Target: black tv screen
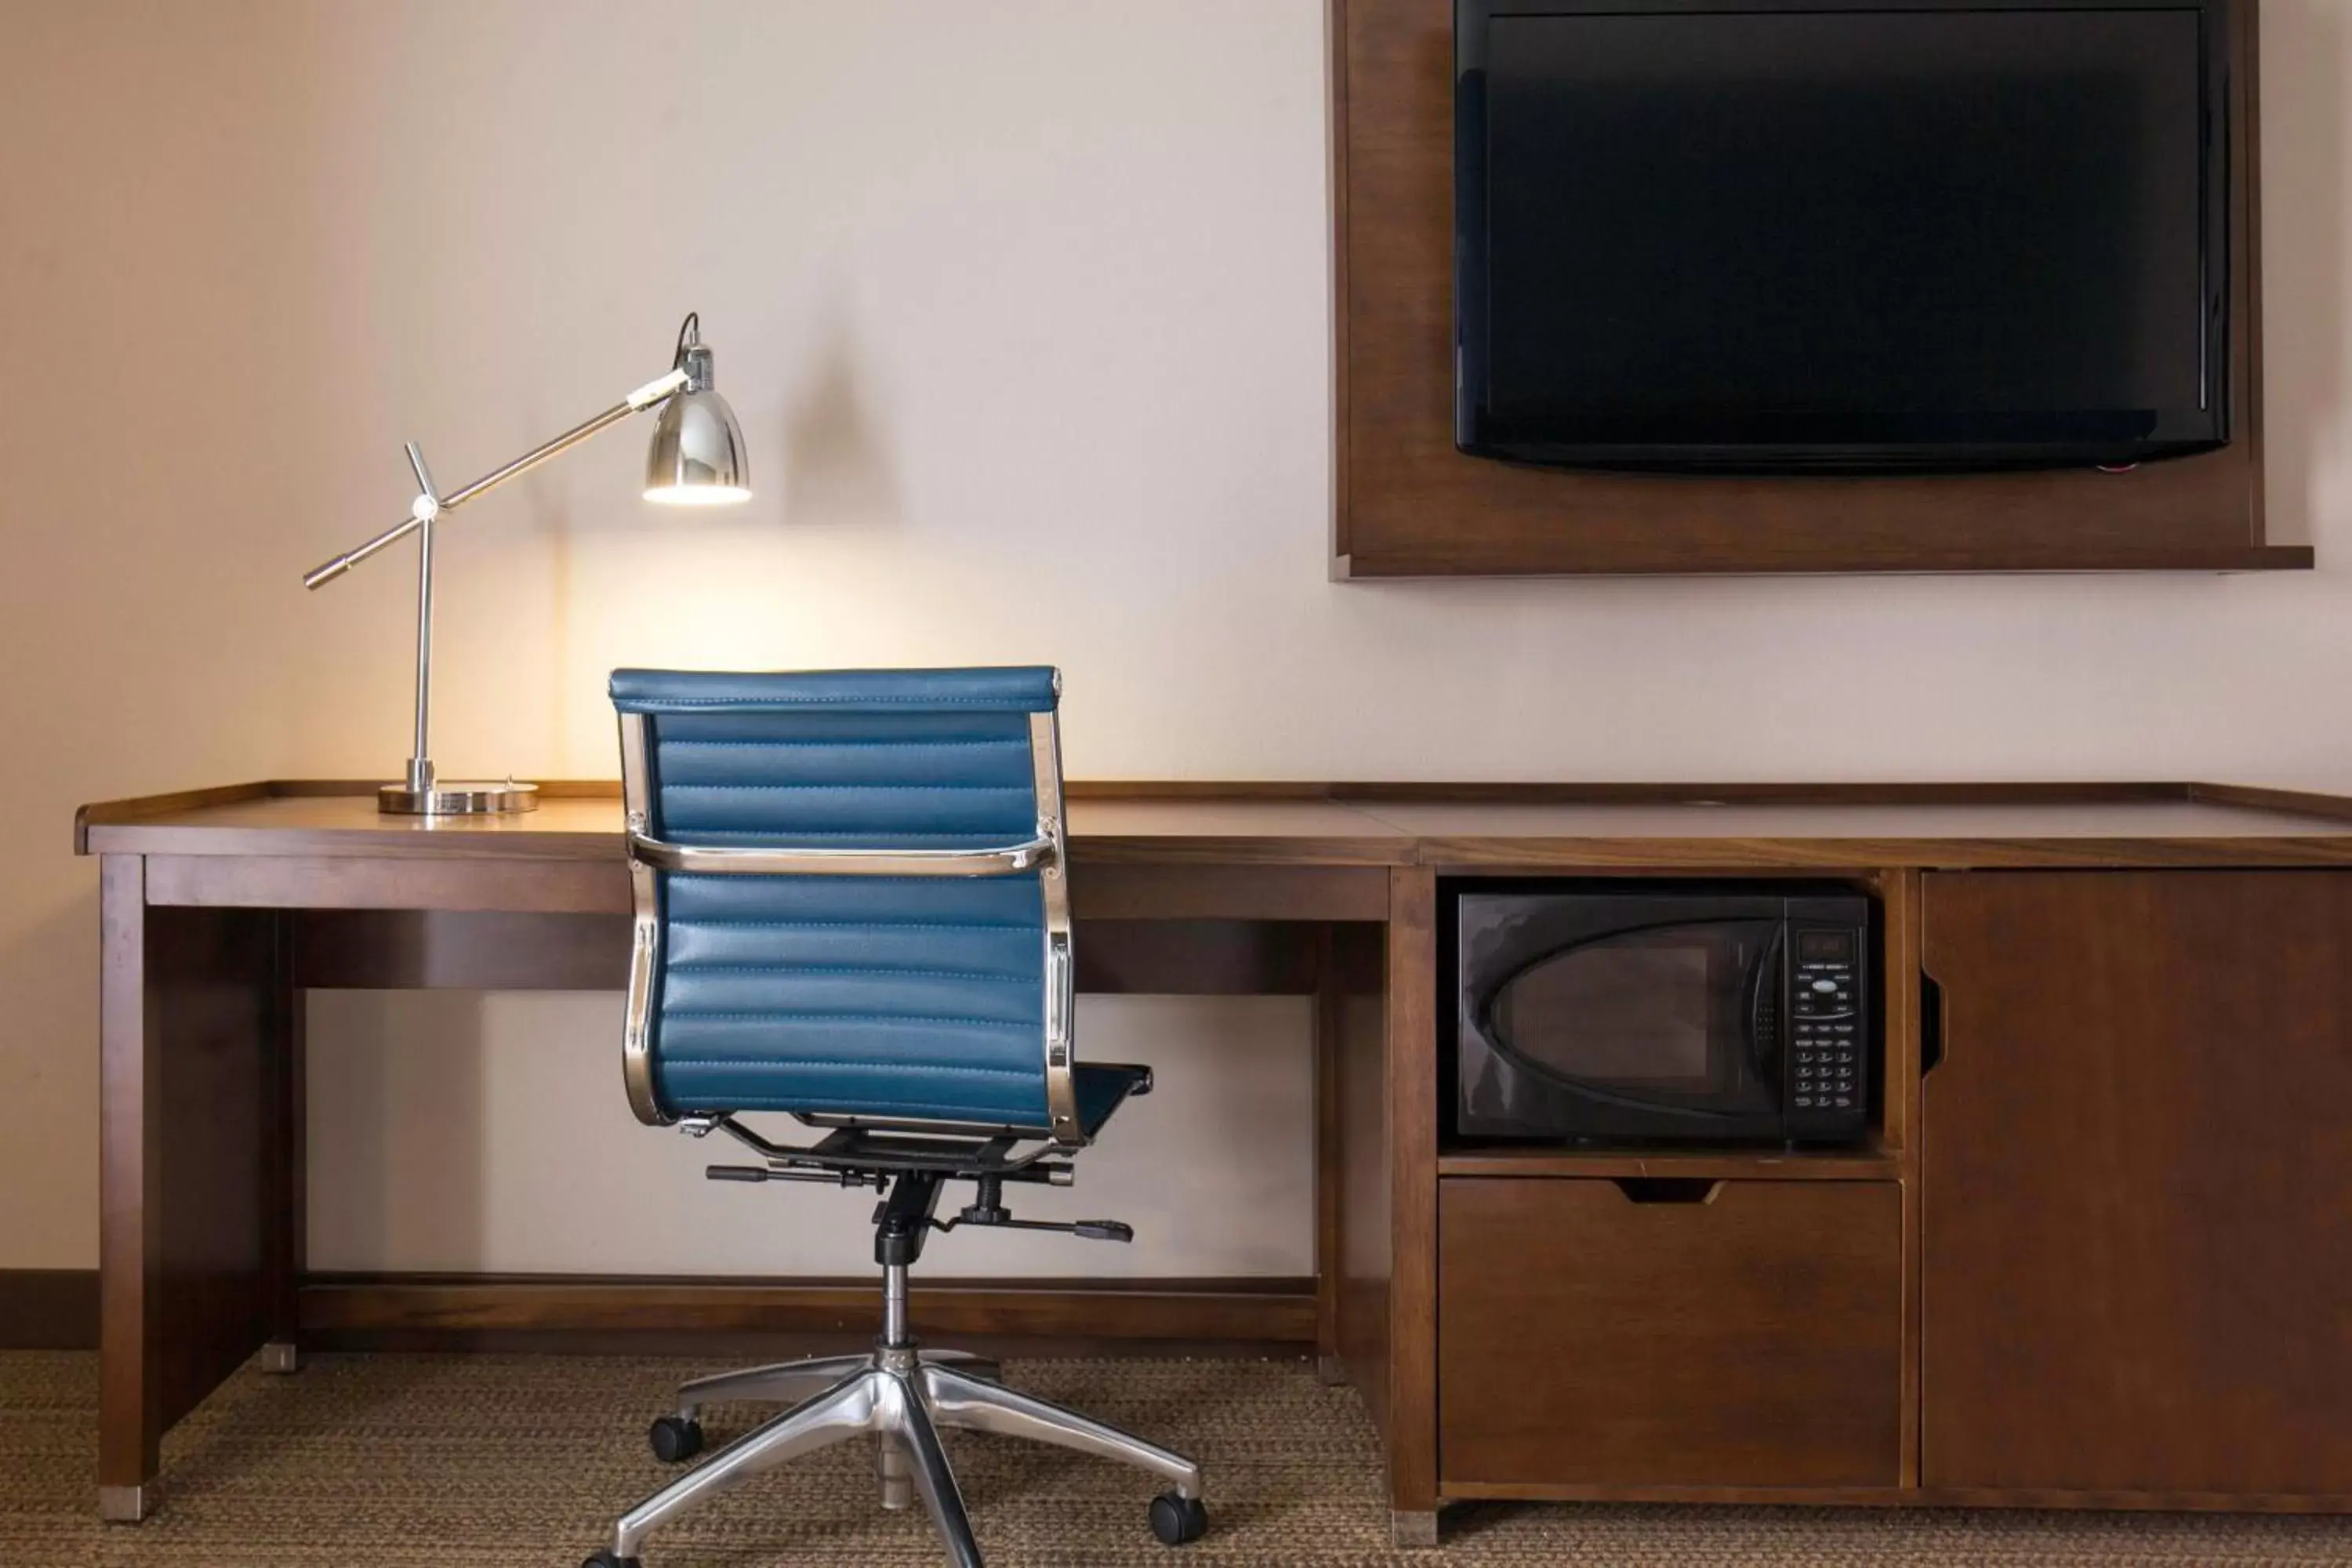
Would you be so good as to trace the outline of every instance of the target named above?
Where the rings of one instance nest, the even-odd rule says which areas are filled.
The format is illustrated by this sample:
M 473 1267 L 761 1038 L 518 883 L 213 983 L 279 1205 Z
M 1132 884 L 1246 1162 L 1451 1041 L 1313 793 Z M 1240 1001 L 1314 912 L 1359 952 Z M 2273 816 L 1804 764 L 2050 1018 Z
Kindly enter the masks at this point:
M 1456 442 L 1465 452 L 1536 463 L 1638 468 L 1887 470 L 2135 463 L 2227 443 L 2226 0 L 1458 0 L 1455 18 Z

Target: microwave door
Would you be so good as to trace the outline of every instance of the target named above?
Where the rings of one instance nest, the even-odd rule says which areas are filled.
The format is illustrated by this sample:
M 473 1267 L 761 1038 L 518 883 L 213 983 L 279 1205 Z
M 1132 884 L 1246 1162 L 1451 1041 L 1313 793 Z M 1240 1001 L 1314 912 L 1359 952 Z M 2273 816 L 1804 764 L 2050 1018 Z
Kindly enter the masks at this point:
M 1759 920 L 1678 923 L 1617 931 L 1536 957 L 1496 984 L 1480 1010 L 1479 1031 L 1492 1049 L 1514 1068 L 1583 1100 L 1681 1121 L 1743 1121 L 1777 1114 L 1777 953 L 1780 921 Z
M 1750 1061 L 1757 1081 L 1767 1089 L 1775 1110 L 1780 1106 L 1785 1078 L 1782 1041 L 1783 980 L 1786 971 L 1784 950 L 1786 929 L 1777 924 L 1750 979 L 1748 1005 Z

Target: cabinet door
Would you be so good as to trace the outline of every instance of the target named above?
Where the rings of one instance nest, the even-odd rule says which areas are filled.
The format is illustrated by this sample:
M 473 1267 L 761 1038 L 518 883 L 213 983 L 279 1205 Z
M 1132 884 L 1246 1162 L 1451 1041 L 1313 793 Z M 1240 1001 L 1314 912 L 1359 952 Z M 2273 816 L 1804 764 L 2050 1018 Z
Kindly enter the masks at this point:
M 1924 966 L 1942 989 L 1942 1056 L 1924 1084 L 1922 1477 L 1926 1486 L 2251 1495 L 2352 1494 L 2352 872 L 1956 873 L 1927 878 Z

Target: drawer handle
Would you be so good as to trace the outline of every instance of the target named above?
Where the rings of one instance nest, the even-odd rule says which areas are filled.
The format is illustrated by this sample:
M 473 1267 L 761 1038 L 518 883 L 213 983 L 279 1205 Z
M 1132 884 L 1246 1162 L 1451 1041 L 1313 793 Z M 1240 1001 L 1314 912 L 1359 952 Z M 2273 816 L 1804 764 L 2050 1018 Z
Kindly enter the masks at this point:
M 1711 1203 L 1724 1184 L 1721 1180 L 1699 1177 L 1613 1177 L 1614 1184 L 1628 1201 L 1639 1205 L 1700 1205 Z

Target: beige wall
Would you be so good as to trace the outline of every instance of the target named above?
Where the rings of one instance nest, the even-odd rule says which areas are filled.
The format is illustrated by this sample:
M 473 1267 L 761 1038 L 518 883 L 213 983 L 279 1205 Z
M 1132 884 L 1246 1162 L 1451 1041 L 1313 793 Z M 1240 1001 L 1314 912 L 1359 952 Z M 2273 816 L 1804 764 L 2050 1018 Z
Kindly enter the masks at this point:
M 407 577 L 400 558 L 306 598 L 298 571 L 398 513 L 411 436 L 451 484 L 586 414 L 660 369 L 678 313 L 698 307 L 753 447 L 758 500 L 726 519 L 660 516 L 634 498 L 641 431 L 608 437 L 451 527 L 442 601 L 440 757 L 446 768 L 601 776 L 614 770 L 602 673 L 621 661 L 760 666 L 1052 659 L 1066 668 L 1075 775 L 1834 778 L 2214 776 L 2352 786 L 2352 446 L 2347 237 L 2352 15 L 2333 0 L 2268 0 L 2263 74 L 2271 489 L 2274 537 L 2316 542 L 2323 569 L 2293 578 L 2100 577 L 1341 585 L 1326 580 L 1328 370 L 1321 8 L 1317 0 L 991 0 L 990 5 L 784 3 L 37 5 L 0 1 L 0 811 L 21 836 L 0 894 L 0 1077 L 15 1114 L 0 1152 L 0 1266 L 85 1265 L 95 1259 L 95 876 L 64 852 L 78 800 L 266 773 L 382 773 L 403 754 Z M 313 1005 L 313 1250 L 320 1266 L 616 1269 L 856 1268 L 859 1227 L 839 1201 L 701 1186 L 699 1150 L 635 1128 L 618 1101 L 610 996 L 319 998 Z M 1163 1096 L 1135 1108 L 1059 1209 L 1139 1221 L 1131 1251 L 960 1238 L 943 1269 L 1286 1274 L 1306 1267 L 1304 1014 L 1294 1003 L 1088 1000 L 1087 1048 L 1158 1062 Z

